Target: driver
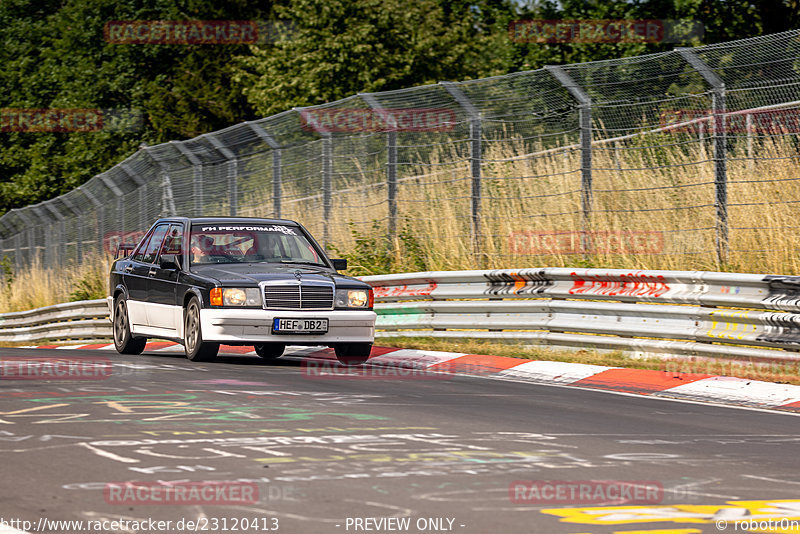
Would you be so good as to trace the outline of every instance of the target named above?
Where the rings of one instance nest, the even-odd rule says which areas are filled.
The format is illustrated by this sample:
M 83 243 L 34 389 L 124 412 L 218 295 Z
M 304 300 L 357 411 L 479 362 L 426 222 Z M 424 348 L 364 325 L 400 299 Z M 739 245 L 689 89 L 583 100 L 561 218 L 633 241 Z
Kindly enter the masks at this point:
M 201 235 L 193 236 L 193 245 L 191 249 L 192 259 L 193 263 L 201 263 L 206 262 L 208 257 L 211 253 L 214 243 L 213 238 L 209 236 L 200 234 Z

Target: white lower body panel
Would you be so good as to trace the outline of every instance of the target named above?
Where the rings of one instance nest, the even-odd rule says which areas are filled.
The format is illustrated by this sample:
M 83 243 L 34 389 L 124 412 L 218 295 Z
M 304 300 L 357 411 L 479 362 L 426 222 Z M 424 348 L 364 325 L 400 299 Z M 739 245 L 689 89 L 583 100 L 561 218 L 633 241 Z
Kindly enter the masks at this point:
M 309 344 L 322 345 L 337 343 L 374 342 L 376 313 L 368 310 L 341 310 L 307 311 L 291 310 L 285 311 L 257 309 L 201 309 L 200 314 L 201 318 L 202 336 L 205 341 L 220 342 L 246 342 L 253 343 L 276 342 L 295 344 Z M 275 317 L 286 318 L 329 319 L 328 332 L 324 334 L 272 334 L 272 324 Z

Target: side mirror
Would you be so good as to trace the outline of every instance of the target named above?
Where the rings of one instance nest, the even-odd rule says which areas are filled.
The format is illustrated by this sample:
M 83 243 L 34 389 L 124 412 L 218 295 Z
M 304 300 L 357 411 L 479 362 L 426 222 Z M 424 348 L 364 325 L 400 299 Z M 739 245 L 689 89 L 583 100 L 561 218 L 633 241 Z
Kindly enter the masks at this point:
M 334 269 L 338 271 L 346 270 L 347 268 L 347 260 L 345 259 L 331 259 L 331 263 L 332 263 Z
M 159 265 L 161 269 L 170 270 L 180 270 L 180 264 L 178 255 L 166 254 L 161 256 L 160 260 Z

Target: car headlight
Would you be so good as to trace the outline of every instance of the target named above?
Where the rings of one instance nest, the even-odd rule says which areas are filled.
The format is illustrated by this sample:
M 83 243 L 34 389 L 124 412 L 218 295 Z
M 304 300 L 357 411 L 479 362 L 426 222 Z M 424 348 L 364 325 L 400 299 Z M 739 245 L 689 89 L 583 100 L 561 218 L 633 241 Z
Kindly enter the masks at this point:
M 260 292 L 258 288 L 215 288 L 211 290 L 211 305 L 261 307 Z
M 340 289 L 336 291 L 336 298 L 335 307 L 366 308 L 372 307 L 372 290 L 362 289 Z

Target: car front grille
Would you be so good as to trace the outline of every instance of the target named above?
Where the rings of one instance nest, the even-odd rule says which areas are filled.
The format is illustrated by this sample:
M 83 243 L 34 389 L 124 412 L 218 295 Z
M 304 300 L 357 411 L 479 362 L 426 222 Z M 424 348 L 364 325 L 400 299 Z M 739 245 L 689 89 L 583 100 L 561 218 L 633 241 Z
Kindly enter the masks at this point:
M 334 291 L 332 286 L 304 285 L 265 285 L 264 290 L 266 308 L 296 309 L 331 309 L 333 306 Z

